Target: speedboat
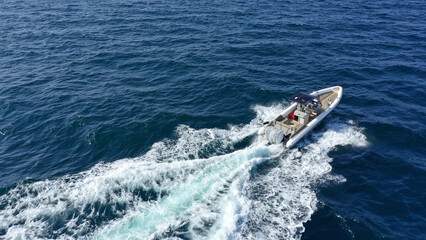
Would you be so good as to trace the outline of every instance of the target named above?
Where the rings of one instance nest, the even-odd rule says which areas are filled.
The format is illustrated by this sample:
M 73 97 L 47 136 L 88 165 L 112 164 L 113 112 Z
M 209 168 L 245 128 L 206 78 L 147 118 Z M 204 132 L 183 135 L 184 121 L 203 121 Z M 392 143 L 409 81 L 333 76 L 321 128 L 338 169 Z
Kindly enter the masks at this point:
M 295 144 L 330 114 L 333 109 L 337 106 L 341 99 L 343 90 L 341 86 L 335 86 L 333 87 L 327 88 L 309 93 L 298 93 L 288 98 L 292 103 L 290 106 L 270 121 L 264 123 L 263 127 L 259 129 L 258 134 L 267 139 L 269 143 L 274 144 L 282 143 L 285 147 L 290 148 Z

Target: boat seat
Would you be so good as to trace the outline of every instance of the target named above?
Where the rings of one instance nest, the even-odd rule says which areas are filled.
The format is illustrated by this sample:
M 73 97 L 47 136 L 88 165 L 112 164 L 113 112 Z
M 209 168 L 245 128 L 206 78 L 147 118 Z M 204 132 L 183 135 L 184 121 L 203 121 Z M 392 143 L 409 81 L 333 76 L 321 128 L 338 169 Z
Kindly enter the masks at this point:
M 274 121 L 274 125 L 275 125 L 277 129 L 283 130 L 283 133 L 285 136 L 293 133 L 299 129 L 301 125 L 300 123 L 292 119 L 286 118 L 284 120 L 280 121 Z

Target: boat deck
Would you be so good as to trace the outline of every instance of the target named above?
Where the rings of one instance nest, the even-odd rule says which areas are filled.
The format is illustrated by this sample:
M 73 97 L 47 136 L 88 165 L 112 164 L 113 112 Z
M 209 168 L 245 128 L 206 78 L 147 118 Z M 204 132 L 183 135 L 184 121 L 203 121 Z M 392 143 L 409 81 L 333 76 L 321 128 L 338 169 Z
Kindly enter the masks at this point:
M 320 114 L 310 114 L 308 123 L 306 124 L 302 124 L 297 121 L 286 116 L 278 115 L 271 123 L 271 125 L 275 126 L 275 128 L 283 131 L 283 135 L 286 136 L 290 136 L 291 134 L 291 138 L 292 138 L 298 135 L 301 131 L 303 129 L 313 120 Z M 338 97 L 338 93 L 333 91 L 319 95 L 318 97 L 322 105 L 321 113 L 330 107 Z
M 321 102 L 322 106 L 322 110 L 324 111 L 325 110 L 334 102 L 338 95 L 336 92 L 329 92 L 331 93 L 326 93 L 322 95 L 319 96 L 319 98 Z

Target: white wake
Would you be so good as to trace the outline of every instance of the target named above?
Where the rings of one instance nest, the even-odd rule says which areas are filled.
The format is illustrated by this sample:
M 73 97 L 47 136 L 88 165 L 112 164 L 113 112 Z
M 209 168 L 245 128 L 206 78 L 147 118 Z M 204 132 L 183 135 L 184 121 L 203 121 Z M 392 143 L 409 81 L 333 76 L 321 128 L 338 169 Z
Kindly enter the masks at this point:
M 101 163 L 82 173 L 62 177 L 58 179 L 21 184 L 0 197 L 0 238 L 12 239 L 29 238 L 47 239 L 56 238 L 71 239 L 78 238 L 101 239 L 261 239 L 299 239 L 304 230 L 303 223 L 309 220 L 316 208 L 317 200 L 314 187 L 317 183 L 333 181 L 340 182 L 346 180 L 341 176 L 333 176 L 328 153 L 339 145 L 365 146 L 367 142 L 362 130 L 350 123 L 328 123 L 323 131 L 316 130 L 297 148 L 285 150 L 279 145 L 268 146 L 260 139 L 253 137 L 263 121 L 269 119 L 285 107 L 279 104 L 271 107 L 257 106 L 253 108 L 257 115 L 248 125 L 231 126 L 227 129 L 195 129 L 182 125 L 176 129 L 177 139 L 163 141 L 153 144 L 150 151 L 138 158 L 118 160 L 112 163 Z M 235 143 L 250 139 L 245 148 L 234 150 Z

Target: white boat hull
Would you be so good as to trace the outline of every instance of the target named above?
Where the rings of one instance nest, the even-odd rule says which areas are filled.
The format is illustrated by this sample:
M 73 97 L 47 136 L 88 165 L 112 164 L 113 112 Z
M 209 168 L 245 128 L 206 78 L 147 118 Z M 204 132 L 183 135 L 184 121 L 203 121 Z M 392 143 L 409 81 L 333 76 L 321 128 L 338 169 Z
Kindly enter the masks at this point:
M 333 102 L 317 116 L 313 119 L 305 126 L 299 131 L 290 137 L 284 144 L 287 148 L 291 148 L 293 146 L 299 141 L 316 126 L 330 114 L 335 108 L 339 104 L 342 97 L 343 91 L 342 87 L 338 86 L 327 88 L 312 92 L 310 95 L 314 96 L 318 96 L 332 92 L 336 93 L 337 95 Z M 298 103 L 293 103 L 286 109 L 279 114 L 282 116 L 287 116 L 296 109 Z M 259 130 L 259 134 L 262 134 L 264 132 L 263 128 Z

